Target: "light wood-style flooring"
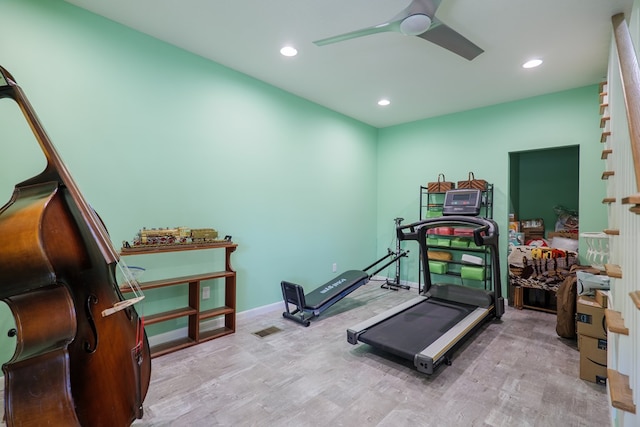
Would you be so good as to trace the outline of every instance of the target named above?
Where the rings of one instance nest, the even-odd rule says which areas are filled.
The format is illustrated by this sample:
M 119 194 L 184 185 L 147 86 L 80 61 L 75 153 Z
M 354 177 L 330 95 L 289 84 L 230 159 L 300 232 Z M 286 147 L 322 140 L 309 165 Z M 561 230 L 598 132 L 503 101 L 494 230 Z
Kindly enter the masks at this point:
M 578 379 L 579 355 L 574 342 L 559 338 L 555 332 L 556 319 L 553 314 L 508 308 L 502 319 L 488 324 L 455 355 L 452 366 L 442 366 L 433 376 L 424 376 L 403 360 L 389 356 L 366 345 L 351 346 L 346 340 L 347 328 L 416 295 L 416 291 L 395 291 L 380 289 L 378 282 L 371 282 L 335 305 L 307 328 L 283 318 L 280 310 L 240 323 L 236 334 L 154 359 L 150 391 L 145 402 L 146 417 L 134 424 L 141 426 L 404 426 L 608 426 L 608 402 L 604 387 Z M 261 338 L 252 333 L 273 326 L 283 331 Z
M 415 290 L 392 291 L 380 288 L 378 282 L 371 282 L 337 304 L 306 328 L 281 316 L 282 309 L 240 321 L 235 334 L 153 359 L 150 389 L 144 404 L 145 414 L 134 426 L 430 426 L 609 426 L 609 410 L 605 387 L 578 379 L 579 355 L 574 341 L 559 338 L 555 333 L 556 315 L 507 307 L 504 317 L 487 324 L 454 355 L 452 366 L 441 366 L 432 377 L 421 374 L 408 362 L 388 355 L 363 344 L 354 346 L 346 342 L 346 328 L 417 295 Z M 271 327 L 278 327 L 281 331 L 261 338 L 253 333 Z

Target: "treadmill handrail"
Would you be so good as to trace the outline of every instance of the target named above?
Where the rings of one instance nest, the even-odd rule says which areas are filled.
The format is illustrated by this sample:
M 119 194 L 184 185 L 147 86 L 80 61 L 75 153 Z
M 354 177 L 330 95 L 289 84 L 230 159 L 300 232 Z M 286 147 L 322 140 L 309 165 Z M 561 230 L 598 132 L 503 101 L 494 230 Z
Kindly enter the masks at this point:
M 420 252 L 423 268 L 423 278 L 425 285 L 424 293 L 426 294 L 431 287 L 431 280 L 428 259 L 428 247 L 426 243 L 427 231 L 432 228 L 443 226 L 466 226 L 464 225 L 476 226 L 473 233 L 475 243 L 480 246 L 488 246 L 490 250 L 493 285 L 494 302 L 497 317 L 502 316 L 503 307 L 500 301 L 502 297 L 501 277 L 498 246 L 499 248 L 499 231 L 497 223 L 493 219 L 480 217 L 466 216 L 458 216 L 452 215 L 425 219 L 408 225 L 397 226 L 397 238 L 400 240 L 417 240 L 420 246 Z M 481 235 L 484 231 L 486 235 Z
M 491 219 L 478 217 L 466 216 L 454 216 L 452 215 L 425 219 L 417 222 L 397 227 L 397 238 L 400 240 L 419 240 L 419 229 L 426 227 L 428 229 L 449 225 L 462 226 L 466 225 L 479 227 L 474 230 L 474 240 L 477 245 L 497 245 L 498 227 L 496 222 Z M 487 231 L 486 235 L 479 241 L 478 240 L 482 231 Z

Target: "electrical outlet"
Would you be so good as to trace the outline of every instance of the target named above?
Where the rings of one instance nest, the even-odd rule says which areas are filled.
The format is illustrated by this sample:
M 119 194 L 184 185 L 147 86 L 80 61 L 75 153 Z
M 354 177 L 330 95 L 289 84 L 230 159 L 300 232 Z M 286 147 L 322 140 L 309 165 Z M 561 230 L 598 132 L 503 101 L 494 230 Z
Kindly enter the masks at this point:
M 332 271 L 335 273 L 337 270 L 337 263 L 333 263 L 332 267 Z
M 210 298 L 210 287 L 208 286 L 202 288 L 202 299 L 205 300 Z

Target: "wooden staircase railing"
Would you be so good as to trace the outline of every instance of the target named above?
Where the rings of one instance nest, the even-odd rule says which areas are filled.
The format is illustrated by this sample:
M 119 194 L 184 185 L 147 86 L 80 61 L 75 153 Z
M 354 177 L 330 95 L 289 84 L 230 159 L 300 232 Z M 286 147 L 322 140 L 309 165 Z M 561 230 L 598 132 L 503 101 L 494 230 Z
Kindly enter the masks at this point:
M 632 39 L 623 13 L 613 15 L 612 20 L 622 79 L 622 87 L 626 105 L 627 117 L 629 129 L 635 173 L 636 191 L 640 191 L 640 69 L 634 48 Z M 636 214 L 640 214 L 640 193 L 637 192 L 621 199 L 623 204 L 633 204 L 630 210 Z
M 606 167 L 602 178 L 606 179 L 607 193 L 603 203 L 607 203 L 608 215 L 608 229 L 604 231 L 609 237 L 609 263 L 605 265 L 606 273 L 611 279 L 611 296 L 606 315 L 608 330 L 608 387 L 611 405 L 611 420 L 615 427 L 640 426 L 640 414 L 636 414 L 636 404 L 640 391 L 640 331 L 638 327 L 640 314 L 640 271 L 637 267 L 640 257 L 640 177 L 640 69 L 631 34 L 623 13 L 612 16 L 615 47 L 611 53 L 606 91 L 601 88 L 601 116 L 607 118 L 601 139 L 605 146 L 602 155 Z

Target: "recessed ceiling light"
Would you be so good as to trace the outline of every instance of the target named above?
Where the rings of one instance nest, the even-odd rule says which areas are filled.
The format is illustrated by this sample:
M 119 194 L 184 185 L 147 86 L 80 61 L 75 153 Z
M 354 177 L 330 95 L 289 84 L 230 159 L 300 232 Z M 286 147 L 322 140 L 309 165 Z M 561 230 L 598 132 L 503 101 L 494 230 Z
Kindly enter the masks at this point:
M 390 101 L 387 99 L 382 99 L 378 101 L 378 105 L 381 106 L 386 106 L 390 105 Z
M 286 46 L 282 48 L 281 47 L 280 53 L 284 56 L 290 57 L 295 56 L 298 54 L 297 49 L 291 46 Z
M 524 68 L 533 68 L 537 67 L 542 64 L 543 61 L 540 59 L 533 59 L 526 62 L 521 66 Z

